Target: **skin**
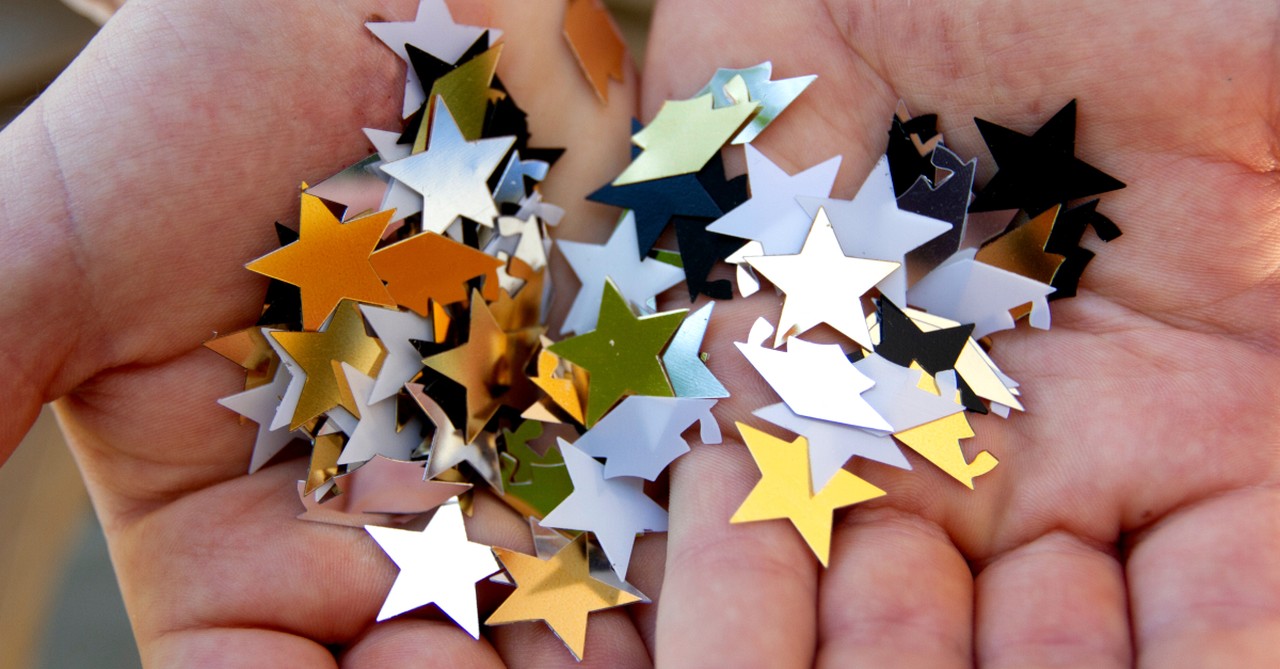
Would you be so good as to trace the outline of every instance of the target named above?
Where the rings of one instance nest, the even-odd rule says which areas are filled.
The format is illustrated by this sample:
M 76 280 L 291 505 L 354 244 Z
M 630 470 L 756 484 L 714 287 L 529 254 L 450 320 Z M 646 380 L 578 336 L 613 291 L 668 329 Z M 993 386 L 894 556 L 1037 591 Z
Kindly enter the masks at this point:
M 697 447 L 672 467 L 670 536 L 639 541 L 630 579 L 659 604 L 596 614 L 589 629 L 585 666 L 1128 666 L 1268 666 L 1280 659 L 1280 587 L 1279 392 L 1280 222 L 1277 169 L 1277 6 L 1265 3 L 1022 3 L 1000 0 L 919 8 L 901 3 L 714 1 L 659 3 L 642 88 L 614 85 L 608 107 L 595 103 L 558 37 L 557 15 L 539 3 L 499 0 L 454 6 L 457 20 L 506 30 L 503 80 L 531 116 L 536 143 L 570 148 L 546 189 L 550 201 L 570 207 L 564 236 L 600 242 L 614 213 L 579 200 L 626 165 L 626 121 L 636 108 L 649 119 L 665 99 L 693 94 L 717 66 L 745 66 L 772 58 L 778 77 L 817 72 L 821 77 L 756 145 L 792 172 L 838 152 L 846 156 L 835 194 L 849 197 L 883 148 L 885 122 L 900 97 L 919 112 L 939 111 L 949 147 L 980 158 L 980 184 L 994 171 L 968 118 L 980 116 L 1029 133 L 1072 96 L 1081 99 L 1077 154 L 1131 186 L 1104 199 L 1103 211 L 1126 230 L 1090 267 L 1078 298 L 1055 303 L 1053 330 L 996 334 L 994 357 L 1024 388 L 1025 415 L 977 417 L 967 454 L 989 449 L 1002 463 L 970 492 L 917 458 L 912 473 L 863 464 L 854 470 L 890 494 L 837 516 L 830 569 L 823 570 L 785 521 L 732 525 L 726 521 L 759 477 L 743 446 Z M 539 623 L 494 628 L 478 643 L 431 611 L 370 625 L 396 572 L 362 531 L 294 521 L 299 459 L 244 477 L 253 432 L 214 402 L 242 388 L 240 372 L 200 346 L 205 337 L 251 324 L 265 284 L 241 266 L 275 246 L 269 221 L 296 219 L 298 181 L 317 181 L 368 153 L 360 127 L 396 128 L 402 67 L 359 23 L 410 18 L 414 2 L 279 3 L 131 0 L 60 79 L 0 136 L 1 276 L 6 287 L 0 343 L 9 377 L 0 390 L 0 455 L 14 448 L 44 401 L 55 403 L 105 530 L 143 658 L 148 666 L 537 666 L 570 662 L 558 640 Z M 735 393 L 720 415 L 739 418 L 772 399 L 730 344 L 773 305 L 758 299 L 722 305 L 708 339 L 713 369 Z M 469 527 L 474 540 L 530 551 L 520 519 L 483 496 Z M 502 588 L 481 589 L 482 610 L 492 610 Z

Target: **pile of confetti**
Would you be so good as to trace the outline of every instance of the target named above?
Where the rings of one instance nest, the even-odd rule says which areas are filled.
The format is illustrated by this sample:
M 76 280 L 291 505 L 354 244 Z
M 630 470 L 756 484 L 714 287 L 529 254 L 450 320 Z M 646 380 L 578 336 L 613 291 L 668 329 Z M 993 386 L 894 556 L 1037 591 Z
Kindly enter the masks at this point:
M 636 535 L 667 530 L 667 510 L 645 490 L 690 448 L 684 435 L 697 424 L 704 445 L 722 441 L 713 406 L 730 393 L 700 353 L 716 301 L 776 292 L 782 312 L 761 315 L 735 345 L 782 400 L 753 412 L 793 441 L 739 422 L 738 429 L 761 471 L 761 479 L 733 516 L 732 523 L 789 518 L 824 566 L 828 560 L 833 510 L 885 494 L 844 467 L 856 457 L 910 470 L 903 445 L 969 488 L 998 462 L 986 451 L 967 461 L 958 442 L 972 436 L 969 415 L 1022 410 L 1019 387 L 992 361 L 988 336 L 1027 318 L 1033 328 L 1049 328 L 1049 301 L 1071 296 L 1092 254 L 1080 246 L 1087 226 L 1107 241 L 1120 234 L 1088 198 L 1124 185 L 1074 157 L 1075 103 L 1068 104 L 1031 137 L 977 120 L 999 170 L 974 196 L 975 159 L 964 161 L 944 145 L 934 116 L 910 117 L 900 104 L 885 154 L 851 200 L 831 198 L 840 156 L 790 175 L 752 145 L 816 77 L 773 79 L 771 64 L 719 70 L 694 98 L 668 101 L 647 126 L 634 128 L 631 164 L 589 199 L 623 208 L 618 224 L 605 245 L 551 240 L 564 211 L 542 199 L 538 186 L 563 152 L 532 145 L 524 114 L 495 73 L 502 51 L 500 32 L 453 23 L 442 0 L 422 0 L 417 21 L 368 26 L 408 63 L 403 130 L 365 130 L 376 154 L 315 186 L 304 185 L 298 230 L 276 224 L 281 247 L 247 266 L 272 280 L 258 325 L 206 343 L 248 370 L 244 391 L 220 402 L 259 426 L 249 471 L 260 469 L 294 442 L 310 445 L 310 466 L 298 489 L 301 519 L 364 528 L 401 569 L 378 617 L 379 621 L 433 603 L 473 636 L 481 634 L 474 585 L 488 578 L 514 587 L 485 625 L 542 620 L 581 658 L 589 612 L 647 600 L 625 581 Z M 573 0 L 564 35 L 602 101 L 626 51 L 597 0 Z M 530 519 L 536 556 L 470 542 L 462 520 L 477 489 L 487 490 Z M 582 284 L 554 341 L 546 328 L 551 244 L 555 242 Z M 657 296 L 678 286 L 702 307 L 657 313 Z M 747 175 L 727 178 L 723 150 L 742 145 Z

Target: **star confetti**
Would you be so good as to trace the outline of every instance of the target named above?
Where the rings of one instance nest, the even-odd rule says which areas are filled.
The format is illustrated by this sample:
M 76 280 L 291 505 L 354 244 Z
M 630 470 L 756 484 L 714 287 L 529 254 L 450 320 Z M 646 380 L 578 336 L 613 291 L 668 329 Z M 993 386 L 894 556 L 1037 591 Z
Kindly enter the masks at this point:
M 861 345 L 869 346 L 870 342 L 860 298 L 875 285 L 900 267 L 900 263 L 896 262 L 846 256 L 841 248 L 825 211 L 819 209 L 803 246 L 797 254 L 749 257 L 745 260 L 786 294 L 774 346 L 780 345 L 785 337 L 803 333 L 822 323 L 829 325 Z
M 534 145 L 530 128 L 551 127 L 558 118 L 530 118 L 513 94 L 539 82 L 507 88 L 498 72 L 528 72 L 523 50 L 505 49 L 500 30 L 455 23 L 444 0 L 420 0 L 416 19 L 366 24 L 406 66 L 401 123 L 351 137 L 374 150 L 301 191 L 298 229 L 274 223 L 279 248 L 246 265 L 270 280 L 254 326 L 216 335 L 205 346 L 245 371 L 244 390 L 219 400 L 244 427 L 249 472 L 300 451 L 292 481 L 299 520 L 329 524 L 336 540 L 369 535 L 400 570 L 377 616 L 378 621 L 434 605 L 476 639 L 483 633 L 475 585 L 482 580 L 510 586 L 485 625 L 543 620 L 581 660 L 590 612 L 648 600 L 626 581 L 639 533 L 667 531 L 670 516 L 703 511 L 669 506 L 669 469 L 691 449 L 723 447 L 718 421 L 758 416 L 781 435 L 736 423 L 761 477 L 732 515 L 733 524 L 787 519 L 823 565 L 828 565 L 835 511 L 887 495 L 877 484 L 885 465 L 924 482 L 921 470 L 940 470 L 928 483 L 982 490 L 981 477 L 1018 475 L 976 440 L 974 420 L 1014 419 L 1036 395 L 1000 369 L 1004 330 L 1050 327 L 1052 302 L 1074 296 L 1095 253 L 1087 229 L 1107 243 L 1121 236 L 1099 196 L 1124 184 L 1075 155 L 1110 164 L 1099 146 L 1077 146 L 1074 100 L 1030 135 L 977 119 L 996 171 L 949 148 L 947 114 L 910 115 L 902 102 L 888 121 L 882 156 L 856 189 L 836 186 L 839 169 L 870 162 L 867 156 L 818 155 L 778 143 L 776 156 L 810 156 L 784 169 L 756 146 L 817 77 L 813 74 L 776 77 L 772 62 L 715 70 L 693 97 L 665 101 L 648 125 L 632 122 L 630 163 L 586 198 L 622 209 L 598 230 L 543 194 L 565 150 Z M 555 45 L 571 52 L 600 103 L 626 74 L 626 50 L 601 0 L 570 0 Z M 524 519 L 534 556 L 471 541 L 463 519 L 485 498 L 499 500 Z M 561 223 L 590 239 L 609 238 L 601 245 L 560 238 Z M 866 146 L 868 138 L 824 138 L 822 146 Z M 559 285 L 566 263 L 582 287 Z M 566 317 L 550 308 L 553 295 L 570 305 Z M 688 295 L 690 310 L 662 311 Z M 799 127 L 767 141 L 806 136 Z M 1019 347 L 1036 355 L 1061 355 L 1047 348 Z M 732 312 L 714 306 L 741 295 Z M 610 138 L 580 136 L 575 147 Z
M 601 0 L 570 0 L 565 14 L 564 25 L 564 35 L 579 64 L 596 94 L 602 102 L 608 102 L 608 82 L 611 79 L 622 83 L 624 75 L 623 65 L 627 54 L 626 48 L 618 29 Z
M 661 363 L 660 355 L 682 322 L 686 311 L 667 312 L 644 317 L 637 317 L 612 281 L 606 281 L 601 302 L 599 322 L 593 331 L 570 338 L 553 345 L 547 350 L 586 369 L 590 376 L 585 422 L 588 427 L 595 423 L 618 401 L 627 395 L 673 396 L 673 391 Z
M 801 437 L 790 443 L 740 423 L 738 428 L 761 472 L 762 478 L 732 517 L 731 523 L 740 523 L 779 519 L 787 519 L 794 525 L 824 567 L 828 564 L 834 510 L 883 496 L 885 491 L 846 471 L 838 471 L 832 479 L 815 492 L 811 483 L 806 439 Z
M 512 593 L 485 622 L 490 625 L 536 620 L 543 620 L 572 652 L 575 659 L 581 659 L 585 646 L 589 613 L 641 601 L 643 598 L 592 577 L 585 533 L 546 560 L 501 548 L 494 548 L 494 553 L 517 587 Z
M 425 529 L 419 532 L 367 525 L 366 530 L 399 568 L 400 572 L 378 615 L 379 622 L 427 604 L 434 604 L 473 637 L 479 638 L 479 621 L 473 584 L 497 571 L 498 566 L 488 546 L 471 542 L 467 538 L 461 510 L 457 505 L 447 505 L 440 508 Z
M 248 264 L 247 269 L 301 287 L 303 324 L 308 329 L 317 329 L 343 298 L 383 306 L 395 306 L 393 301 L 368 260 L 391 218 L 384 212 L 361 217 L 344 224 L 315 196 L 303 193 L 299 240 Z
M 573 483 L 573 492 L 559 505 L 544 517 L 540 523 L 543 527 L 576 530 L 590 530 L 599 540 L 618 577 L 626 577 L 636 534 L 647 531 L 666 531 L 668 517 L 666 511 L 643 492 L 643 479 L 629 476 L 605 477 L 605 468 L 588 454 L 561 439 L 558 444 Z

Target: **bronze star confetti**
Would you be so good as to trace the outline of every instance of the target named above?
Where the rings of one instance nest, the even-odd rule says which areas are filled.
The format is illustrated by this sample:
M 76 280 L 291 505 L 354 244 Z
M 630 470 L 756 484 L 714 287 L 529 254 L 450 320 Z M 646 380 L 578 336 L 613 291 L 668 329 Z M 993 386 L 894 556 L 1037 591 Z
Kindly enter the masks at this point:
M 611 78 L 619 82 L 624 80 L 624 61 L 627 55 L 626 46 L 607 9 L 600 0 L 570 0 L 566 11 L 564 23 L 564 35 L 578 62 L 596 94 L 602 102 L 608 102 L 608 82 Z

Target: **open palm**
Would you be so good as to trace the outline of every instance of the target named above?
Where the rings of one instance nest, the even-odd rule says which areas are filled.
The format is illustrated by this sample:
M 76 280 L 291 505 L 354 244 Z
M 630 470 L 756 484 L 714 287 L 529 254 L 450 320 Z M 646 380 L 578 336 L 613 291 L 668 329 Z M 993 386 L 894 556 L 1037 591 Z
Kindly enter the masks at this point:
M 1273 4 L 1130 3 L 981 1 L 960 3 L 718 1 L 659 5 L 643 85 L 642 108 L 651 115 L 665 97 L 694 92 L 714 66 L 741 67 L 772 58 L 778 77 L 817 72 L 821 77 L 756 144 L 792 172 L 840 152 L 846 156 L 837 194 L 848 198 L 883 150 L 885 123 L 900 98 L 916 112 L 938 112 L 947 143 L 961 155 L 980 155 L 980 182 L 994 171 L 970 117 L 989 118 L 1029 134 L 1072 97 L 1082 104 L 1076 153 L 1131 185 L 1103 199 L 1103 210 L 1126 230 L 1089 268 L 1078 298 L 1054 303 L 1053 330 L 1004 332 L 993 337 L 995 358 L 1025 389 L 1026 414 L 975 419 L 971 449 L 989 449 L 1003 464 L 968 491 L 920 459 L 912 473 L 869 464 L 857 472 L 888 491 L 887 497 L 851 510 L 836 531 L 830 568 L 822 572 L 786 523 L 728 526 L 724 523 L 755 480 L 746 449 L 700 449 L 674 465 L 668 565 L 659 620 L 658 657 L 673 663 L 750 666 L 767 652 L 781 666 L 1011 666 L 1258 666 L 1276 658 L 1274 635 L 1280 628 L 1280 574 L 1271 558 L 1280 546 L 1276 371 L 1280 301 L 1276 102 L 1280 60 L 1274 47 L 1280 16 Z M 718 310 L 719 342 L 742 340 L 755 311 Z M 711 352 L 714 372 L 752 374 L 731 346 Z M 738 413 L 763 404 L 753 396 Z
M 1082 100 L 1079 154 L 1132 185 L 1104 203 L 1127 233 L 1091 266 L 1079 298 L 1055 304 L 1054 330 L 997 334 L 996 359 L 1026 389 L 1027 414 L 975 420 L 976 444 L 1003 460 L 971 493 L 923 464 L 907 474 L 870 466 L 858 472 L 890 493 L 882 502 L 859 506 L 839 520 L 830 569 L 822 571 L 786 523 L 727 524 L 758 475 L 741 446 L 695 448 L 672 472 L 670 542 L 640 543 L 631 578 L 662 605 L 595 615 L 589 635 L 586 664 L 721 666 L 865 665 L 1124 666 L 1136 657 L 1153 666 L 1261 661 L 1280 622 L 1280 576 L 1269 559 L 1280 546 L 1276 483 L 1278 264 L 1275 7 L 1043 5 L 988 2 L 962 7 L 722 0 L 661 4 L 653 31 L 641 109 L 650 117 L 662 100 L 694 93 L 717 66 L 746 66 L 771 58 L 780 76 L 817 73 L 821 78 L 758 143 L 789 170 L 844 152 L 838 195 L 849 196 L 882 149 L 885 120 L 899 97 L 920 111 L 940 111 L 948 144 L 966 156 L 982 153 L 968 117 L 984 116 L 1029 132 L 1072 96 Z M 299 461 L 243 477 L 251 431 L 213 401 L 236 391 L 239 375 L 198 343 L 251 322 L 263 285 L 240 266 L 272 246 L 269 221 L 296 216 L 297 181 L 320 179 L 365 154 L 360 127 L 396 128 L 401 67 L 358 23 L 409 18 L 412 2 L 276 3 L 133 0 L 65 76 L 2 136 L 0 156 L 24 169 L 2 175 L 4 228 L 20 235 L 22 253 L 3 256 L 12 287 L 5 315 L 39 326 L 0 334 L 15 363 L 5 438 L 15 442 L 40 401 L 61 397 L 59 411 L 104 523 L 144 658 L 151 666 L 307 666 L 418 663 L 539 665 L 569 659 L 552 635 L 535 624 L 498 628 L 477 644 L 449 622 L 423 617 L 369 626 L 395 570 L 362 531 L 294 521 Z M 581 195 L 622 169 L 634 92 L 618 86 L 608 109 L 595 104 L 558 38 L 558 9 L 512 0 L 454 8 L 458 20 L 505 29 L 504 82 L 530 114 L 536 144 L 570 148 L 547 188 L 550 201 L 572 206 L 567 237 L 601 239 L 609 212 L 578 205 Z M 717 312 L 711 359 L 745 417 L 756 380 L 726 341 L 743 336 L 752 314 L 736 305 Z M 475 540 L 527 549 L 519 519 L 482 497 L 471 530 Z

